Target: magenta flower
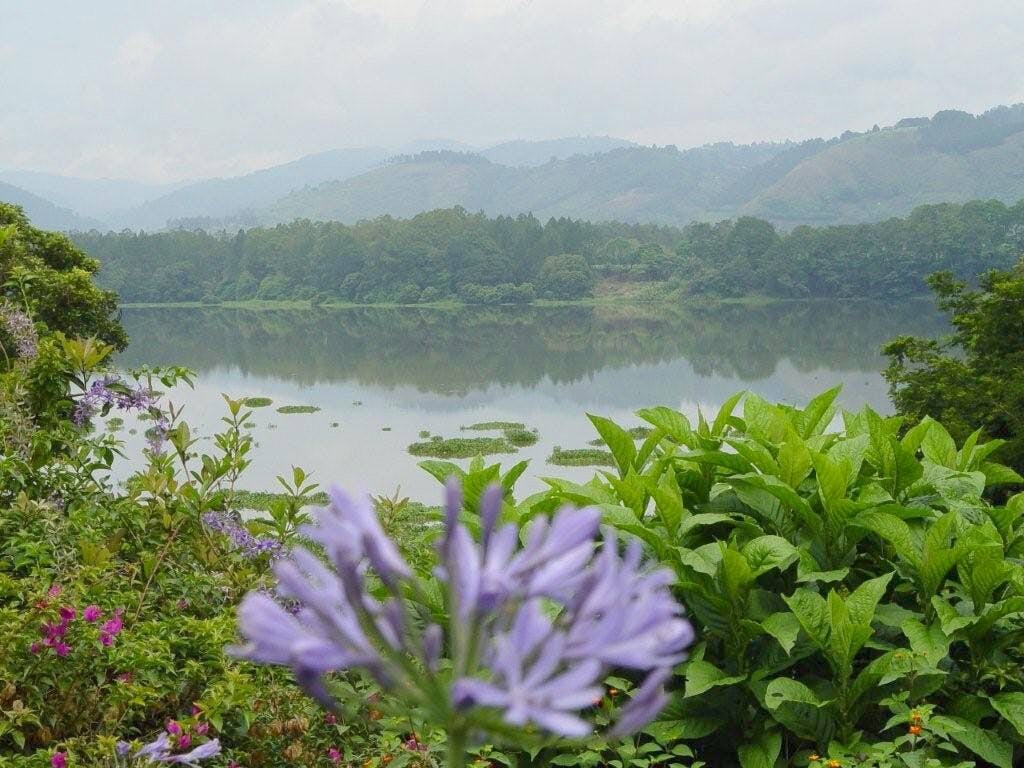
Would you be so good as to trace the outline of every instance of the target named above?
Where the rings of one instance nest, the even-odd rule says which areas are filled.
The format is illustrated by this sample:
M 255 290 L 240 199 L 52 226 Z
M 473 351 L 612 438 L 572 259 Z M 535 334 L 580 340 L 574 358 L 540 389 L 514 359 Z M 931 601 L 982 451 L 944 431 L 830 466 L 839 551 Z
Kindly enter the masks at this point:
M 59 610 L 59 615 L 64 623 L 70 622 L 76 618 L 77 614 L 76 610 L 70 606 L 62 606 Z
M 47 592 L 47 596 L 51 598 L 55 598 L 59 596 L 62 592 L 62 588 L 59 584 L 54 584 L 49 588 Z
M 535 725 L 554 734 L 580 738 L 591 733 L 594 725 L 582 716 L 603 693 L 602 680 L 617 667 L 646 674 L 634 701 L 620 712 L 613 733 L 633 732 L 651 721 L 666 701 L 664 685 L 694 634 L 669 588 L 674 576 L 643 564 L 640 544 L 633 540 L 621 555 L 618 538 L 608 530 L 599 544 L 600 510 L 565 507 L 552 517 L 536 516 L 522 538 L 516 525 L 499 526 L 503 491 L 495 485 L 483 494 L 479 512 L 481 534 L 478 542 L 460 521 L 463 503 L 458 484 L 448 484 L 445 530 L 438 548 L 437 574 L 447 590 L 448 630 L 428 621 L 422 630 L 408 618 L 407 596 L 426 592 L 376 518 L 371 501 L 331 489 L 331 505 L 316 514 L 317 525 L 302 532 L 323 547 L 329 564 L 301 546 L 275 564 L 277 599 L 262 592 L 249 592 L 239 607 L 239 628 L 247 643 L 232 652 L 257 663 L 291 666 L 302 689 L 329 708 L 335 707 L 322 678 L 328 672 L 361 666 L 386 688 L 412 692 L 417 704 L 427 701 L 451 723 L 471 708 L 495 709 L 509 726 Z M 450 649 L 454 680 L 450 685 L 434 676 L 443 647 Z M 381 580 L 388 595 L 367 588 L 370 570 Z M 303 606 L 293 615 L 279 601 L 297 600 Z
M 108 647 L 112 645 L 115 637 L 123 630 L 123 609 L 117 609 L 114 613 L 113 617 L 102 624 L 100 630 L 100 638 L 101 644 Z
M 329 725 L 333 725 L 337 723 L 337 718 L 335 714 L 331 712 L 329 712 L 324 715 L 324 722 Z
M 205 722 L 199 722 L 194 728 L 195 732 L 200 735 L 206 735 L 208 732 L 210 727 L 209 723 Z
M 66 643 L 62 641 L 58 641 L 52 646 L 56 655 L 59 657 L 66 657 L 70 653 L 71 649 Z
M 340 751 L 336 747 L 332 747 L 327 750 L 327 755 L 330 760 L 334 763 L 340 762 L 342 756 Z
M 188 749 L 191 745 L 191 737 L 187 733 L 183 733 L 179 736 L 178 736 L 176 745 L 178 749 Z
M 184 733 L 180 724 L 174 720 L 169 720 L 166 725 L 165 728 L 168 734 L 178 736 Z
M 98 621 L 102 615 L 102 611 L 100 607 L 96 605 L 89 605 L 83 610 L 82 617 L 85 621 L 92 623 Z
M 53 753 L 50 761 L 52 768 L 67 768 L 67 753 L 65 752 L 58 751 Z

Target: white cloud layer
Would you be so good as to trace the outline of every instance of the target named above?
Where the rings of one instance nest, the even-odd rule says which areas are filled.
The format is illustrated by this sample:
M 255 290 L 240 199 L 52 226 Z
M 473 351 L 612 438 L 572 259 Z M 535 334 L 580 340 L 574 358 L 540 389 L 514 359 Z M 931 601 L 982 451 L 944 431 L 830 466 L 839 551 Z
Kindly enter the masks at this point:
M 739 141 L 825 136 L 952 107 L 980 111 L 996 104 L 1024 101 L 1024 20 L 1020 0 L 668 0 L 238 0 L 102 0 L 37 3 L 0 0 L 0 84 L 6 100 L 0 115 L 0 168 L 23 167 L 70 174 L 166 180 L 241 172 L 311 152 L 344 146 L 387 145 L 443 137 L 481 145 L 506 139 L 601 134 L 688 146 L 721 139 Z

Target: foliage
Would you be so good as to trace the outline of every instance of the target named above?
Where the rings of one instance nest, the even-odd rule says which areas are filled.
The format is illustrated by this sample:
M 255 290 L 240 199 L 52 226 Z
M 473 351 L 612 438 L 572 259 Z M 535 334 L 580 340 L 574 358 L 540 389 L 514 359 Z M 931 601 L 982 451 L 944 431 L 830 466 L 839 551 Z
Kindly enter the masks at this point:
M 132 302 L 267 300 L 310 300 L 317 305 L 330 301 L 413 304 L 455 300 L 472 304 L 524 304 L 538 298 L 577 299 L 591 295 L 599 279 L 612 285 L 660 280 L 690 293 L 729 296 L 880 298 L 923 294 L 925 276 L 937 270 L 949 269 L 968 280 L 987 269 L 1008 267 L 1024 250 L 1024 202 L 1009 207 L 995 200 L 921 206 L 905 217 L 872 224 L 819 227 L 802 226 L 780 234 L 766 220 L 750 217 L 673 228 L 552 219 L 544 224 L 531 216 L 489 218 L 460 209 L 435 210 L 403 221 L 386 217 L 351 225 L 303 220 L 269 229 L 249 229 L 233 235 L 195 232 L 76 234 L 76 241 L 103 261 L 102 281 Z
M 0 202 L 0 297 L 22 306 L 38 322 L 42 322 L 50 331 L 60 331 L 70 336 L 94 337 L 119 349 L 127 346 L 127 336 L 116 318 L 117 297 L 113 292 L 97 288 L 92 279 L 99 268 L 99 262 L 91 258 L 65 235 L 40 230 L 30 224 L 20 208 Z
M 615 466 L 615 461 L 612 452 L 599 448 L 565 449 L 556 445 L 547 459 L 547 463 L 559 466 Z
M 504 453 L 514 453 L 517 449 L 504 437 L 444 438 L 434 435 L 431 439 L 410 444 L 407 449 L 410 454 L 416 456 L 428 456 L 438 458 L 468 458 L 485 455 Z
M 255 396 L 253 397 L 247 397 L 242 399 L 242 402 L 245 407 L 254 408 L 266 407 L 272 405 L 273 401 L 271 398 L 262 396 Z
M 525 424 L 520 422 L 500 421 L 490 421 L 486 422 L 479 422 L 466 426 L 461 427 L 462 430 L 487 431 L 494 430 L 518 430 L 525 429 Z
M 973 436 L 959 446 L 940 423 L 927 418 L 900 434 L 901 420 L 870 411 L 842 412 L 843 428 L 831 432 L 838 390 L 829 390 L 801 409 L 771 404 L 752 394 L 731 397 L 711 422 L 700 416 L 695 427 L 683 414 L 662 406 L 637 412 L 654 430 L 640 446 L 619 426 L 597 415 L 591 418 L 615 465 L 584 485 L 549 477 L 550 490 L 522 500 L 514 514 L 524 520 L 568 502 L 599 505 L 606 523 L 636 537 L 676 572 L 678 594 L 689 609 L 702 641 L 681 671 L 676 697 L 658 728 L 683 740 L 696 756 L 712 765 L 808 764 L 813 753 L 848 764 L 960 765 L 967 761 L 1009 767 L 1024 743 L 1021 619 L 1024 614 L 1024 494 L 997 506 L 985 496 L 1010 476 L 989 461 L 993 446 Z
M 916 420 L 930 416 L 945 424 L 955 439 L 977 442 L 983 434 L 993 451 L 1005 441 L 999 455 L 1016 470 L 1024 473 L 1024 263 L 1023 259 L 1012 270 L 988 272 L 982 279 L 980 289 L 974 292 L 947 272 L 934 275 L 928 280 L 938 297 L 939 306 L 951 316 L 952 335 L 946 339 L 934 340 L 905 336 L 891 340 L 884 349 L 891 361 L 885 373 L 890 386 L 892 399 L 899 411 Z

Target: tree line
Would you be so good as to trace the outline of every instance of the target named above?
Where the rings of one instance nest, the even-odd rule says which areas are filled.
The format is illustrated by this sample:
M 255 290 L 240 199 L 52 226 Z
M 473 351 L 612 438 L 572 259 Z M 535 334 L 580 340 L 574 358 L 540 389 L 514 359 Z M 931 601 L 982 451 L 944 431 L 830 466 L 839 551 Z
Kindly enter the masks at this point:
M 74 235 L 78 244 L 103 264 L 99 282 L 128 302 L 298 300 L 412 304 L 451 300 L 482 304 L 527 303 L 535 299 L 576 299 L 591 296 L 602 282 L 661 281 L 677 293 L 731 297 L 755 295 L 782 298 L 896 298 L 927 293 L 926 276 L 941 269 L 968 280 L 988 270 L 1008 268 L 1024 250 L 1024 200 L 1010 207 L 996 200 L 922 206 L 907 216 L 877 223 L 819 227 L 801 226 L 784 233 L 762 219 L 747 217 L 677 228 L 553 218 L 545 223 L 530 215 L 489 217 L 459 208 L 435 210 L 405 220 L 385 216 L 353 225 L 305 220 L 235 233 L 192 231 L 88 233 Z

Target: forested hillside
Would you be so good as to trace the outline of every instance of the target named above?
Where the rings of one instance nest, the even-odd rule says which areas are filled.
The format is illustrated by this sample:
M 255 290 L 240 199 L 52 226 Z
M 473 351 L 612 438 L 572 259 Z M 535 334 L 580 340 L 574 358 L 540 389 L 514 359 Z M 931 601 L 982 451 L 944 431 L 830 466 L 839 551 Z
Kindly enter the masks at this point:
M 491 218 L 458 208 L 437 210 L 407 219 L 380 218 L 349 225 L 301 220 L 271 228 L 243 230 L 233 235 L 178 230 L 162 233 L 80 234 L 75 241 L 103 263 L 100 281 L 128 302 L 213 301 L 257 299 L 419 303 L 453 299 L 474 303 L 523 303 L 538 298 L 571 299 L 589 296 L 599 284 L 658 281 L 677 292 L 720 296 L 821 297 L 898 297 L 926 293 L 925 276 L 943 268 L 969 280 L 988 269 L 1009 267 L 1024 250 L 1024 200 L 1011 207 L 997 201 L 977 201 L 962 205 L 948 204 L 919 207 L 909 217 L 872 224 L 802 227 L 781 233 L 770 222 L 750 217 L 673 228 L 650 225 L 596 224 L 564 218 L 543 222 L 533 216 Z

